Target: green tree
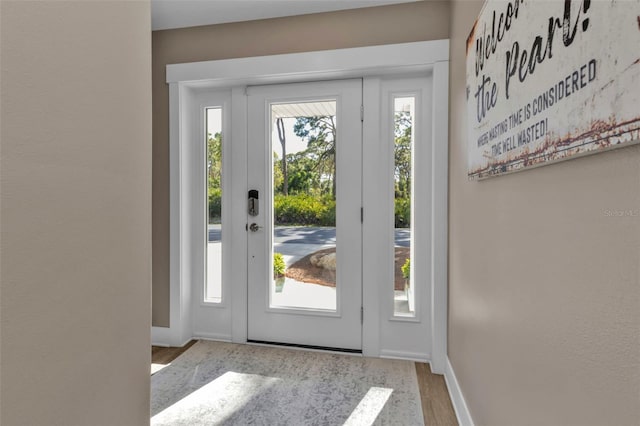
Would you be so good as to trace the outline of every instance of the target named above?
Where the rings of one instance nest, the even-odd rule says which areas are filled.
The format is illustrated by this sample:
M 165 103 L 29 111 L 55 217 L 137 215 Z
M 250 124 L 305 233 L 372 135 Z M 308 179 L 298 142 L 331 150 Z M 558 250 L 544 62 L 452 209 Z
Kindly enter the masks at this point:
M 394 173 L 395 195 L 394 203 L 395 219 L 395 228 L 409 228 L 411 224 L 411 186 L 412 166 L 411 162 L 412 152 L 412 118 L 410 112 L 406 112 L 402 111 L 395 114 L 394 145 Z
M 276 123 L 279 139 L 282 149 L 282 162 L 281 160 L 282 168 L 283 181 L 282 186 L 282 192 L 284 195 L 288 195 L 288 179 L 287 160 L 286 141 L 286 137 L 284 125 L 284 122 L 282 118 L 277 118 Z
M 290 193 L 315 193 L 320 194 L 319 186 L 320 182 L 316 172 L 316 165 L 315 161 L 307 157 L 304 151 L 288 155 L 289 171 L 288 169 L 289 187 Z
M 208 190 L 210 194 L 212 190 L 221 189 L 222 173 L 222 140 L 220 132 L 214 135 L 208 134 L 207 145 L 207 162 Z
M 275 151 L 273 154 L 273 178 L 274 192 L 278 192 L 282 193 L 282 189 L 284 180 L 281 164 L 283 163 L 279 158 L 277 153 Z
M 395 194 L 397 198 L 411 198 L 411 177 L 412 173 L 411 166 L 412 144 L 412 120 L 409 112 L 398 112 L 395 116 L 395 129 L 394 133 L 395 139 L 394 153 L 395 161 L 394 177 L 395 181 Z
M 314 181 L 322 193 L 330 193 L 335 200 L 336 188 L 336 125 L 334 116 L 320 116 L 316 117 L 297 117 L 294 126 L 294 133 L 299 137 L 307 141 L 307 149 L 302 153 L 308 158 L 312 160 L 315 164 L 314 172 L 318 177 Z
M 209 223 L 219 223 L 221 217 L 222 177 L 222 138 L 220 132 L 214 135 L 208 134 L 207 143 L 207 189 L 208 201 Z

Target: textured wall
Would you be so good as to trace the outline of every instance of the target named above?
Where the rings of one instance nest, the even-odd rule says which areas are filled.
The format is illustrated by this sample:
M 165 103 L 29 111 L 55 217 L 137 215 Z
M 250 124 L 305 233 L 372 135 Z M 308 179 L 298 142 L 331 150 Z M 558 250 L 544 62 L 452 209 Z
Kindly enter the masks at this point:
M 640 146 L 629 147 L 479 182 L 467 181 L 465 70 L 465 42 L 483 2 L 454 1 L 452 5 L 451 48 L 450 159 L 449 356 L 474 420 L 479 425 L 636 425 L 640 416 L 640 206 Z M 607 210 L 632 210 L 636 215 L 617 217 L 607 216 Z
M 169 184 L 168 87 L 165 82 L 165 68 L 166 64 L 322 50 L 449 38 L 449 5 L 447 1 L 425 1 L 405 4 L 237 23 L 153 32 L 153 303 L 153 325 L 160 326 L 169 326 Z
M 149 407 L 151 240 L 151 41 L 149 2 L 9 1 L 0 2 L 1 28 L 1 305 L 0 309 L 1 351 L 1 425 L 148 425 Z

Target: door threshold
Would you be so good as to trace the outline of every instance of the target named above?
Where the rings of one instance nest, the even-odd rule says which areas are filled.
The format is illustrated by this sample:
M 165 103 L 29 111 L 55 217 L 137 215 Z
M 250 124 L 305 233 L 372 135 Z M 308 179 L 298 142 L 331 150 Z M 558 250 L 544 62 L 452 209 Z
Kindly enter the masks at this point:
M 362 349 L 351 349 L 339 348 L 320 346 L 299 344 L 287 343 L 275 342 L 256 340 L 247 340 L 247 344 L 254 344 L 264 346 L 276 346 L 287 347 L 293 349 L 299 349 L 317 351 L 321 352 L 342 353 L 358 355 L 362 355 Z

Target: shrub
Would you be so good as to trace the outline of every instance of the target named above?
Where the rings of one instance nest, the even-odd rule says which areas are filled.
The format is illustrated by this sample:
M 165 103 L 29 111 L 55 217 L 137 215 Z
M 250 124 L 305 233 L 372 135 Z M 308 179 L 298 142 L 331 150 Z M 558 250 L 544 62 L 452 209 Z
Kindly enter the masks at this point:
M 394 208 L 395 212 L 394 217 L 394 226 L 397 228 L 409 228 L 411 225 L 411 200 L 408 198 L 395 198 Z
M 221 206 L 222 202 L 221 198 L 222 196 L 222 192 L 220 188 L 210 188 L 208 196 L 208 207 L 209 223 L 220 223 L 221 219 Z
M 274 253 L 273 256 L 273 272 L 274 278 L 276 278 L 283 277 L 285 273 L 286 267 L 283 255 L 280 253 Z
M 336 222 L 336 201 L 328 197 L 324 197 L 327 199 L 324 202 L 324 209 L 320 212 L 319 217 L 319 225 L 326 226 L 335 226 Z
M 410 279 L 410 259 L 406 259 L 405 263 L 401 266 L 401 270 L 403 278 L 407 279 L 406 280 Z
M 274 212 L 276 225 L 298 225 L 335 226 L 335 201 L 329 196 L 314 196 L 302 193 L 287 196 L 281 195 L 276 195 L 274 199 Z

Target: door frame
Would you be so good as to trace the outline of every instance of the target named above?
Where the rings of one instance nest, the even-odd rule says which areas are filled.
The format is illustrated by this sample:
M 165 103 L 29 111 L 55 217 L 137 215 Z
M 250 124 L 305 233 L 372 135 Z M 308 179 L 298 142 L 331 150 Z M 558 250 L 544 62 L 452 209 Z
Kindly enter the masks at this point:
M 434 373 L 444 373 L 447 359 L 447 316 L 448 160 L 448 95 L 449 39 L 431 41 L 221 60 L 166 65 L 166 81 L 169 86 L 170 170 L 170 327 L 152 327 L 152 340 L 155 344 L 181 346 L 194 337 L 191 310 L 191 285 L 193 280 L 189 271 L 192 260 L 188 255 L 193 245 L 199 243 L 193 236 L 194 220 L 189 217 L 189 182 L 184 173 L 190 166 L 188 157 L 181 155 L 182 143 L 192 136 L 193 128 L 187 117 L 196 91 L 205 88 L 231 88 L 231 129 L 234 139 L 231 155 L 246 155 L 247 122 L 244 113 L 247 107 L 245 87 L 251 85 L 296 82 L 405 74 L 411 73 L 415 75 L 430 73 L 432 86 L 431 143 L 431 188 L 430 219 L 431 225 L 430 294 L 431 353 L 428 360 Z M 232 326 L 229 339 L 221 335 L 219 339 L 242 343 L 247 342 L 247 285 L 233 285 L 228 308 Z M 370 309 L 364 317 L 363 330 L 363 353 L 367 356 L 380 356 L 379 315 L 378 309 Z M 365 82 L 364 101 L 364 121 L 379 119 L 379 108 L 366 108 L 368 104 L 377 105 L 381 90 L 374 82 L 369 85 Z M 363 290 L 363 302 L 364 306 L 379 307 L 382 294 L 377 288 L 368 290 L 365 286 Z M 246 238 L 243 219 L 242 225 L 231 223 L 231 238 L 246 251 Z M 237 281 L 246 283 L 246 268 L 239 259 L 232 259 L 232 268 L 237 274 Z M 231 200 L 231 209 L 244 208 L 246 194 L 235 190 Z M 246 179 L 246 166 L 232 169 L 232 180 L 239 182 Z M 380 139 L 379 131 L 365 125 L 363 138 Z

